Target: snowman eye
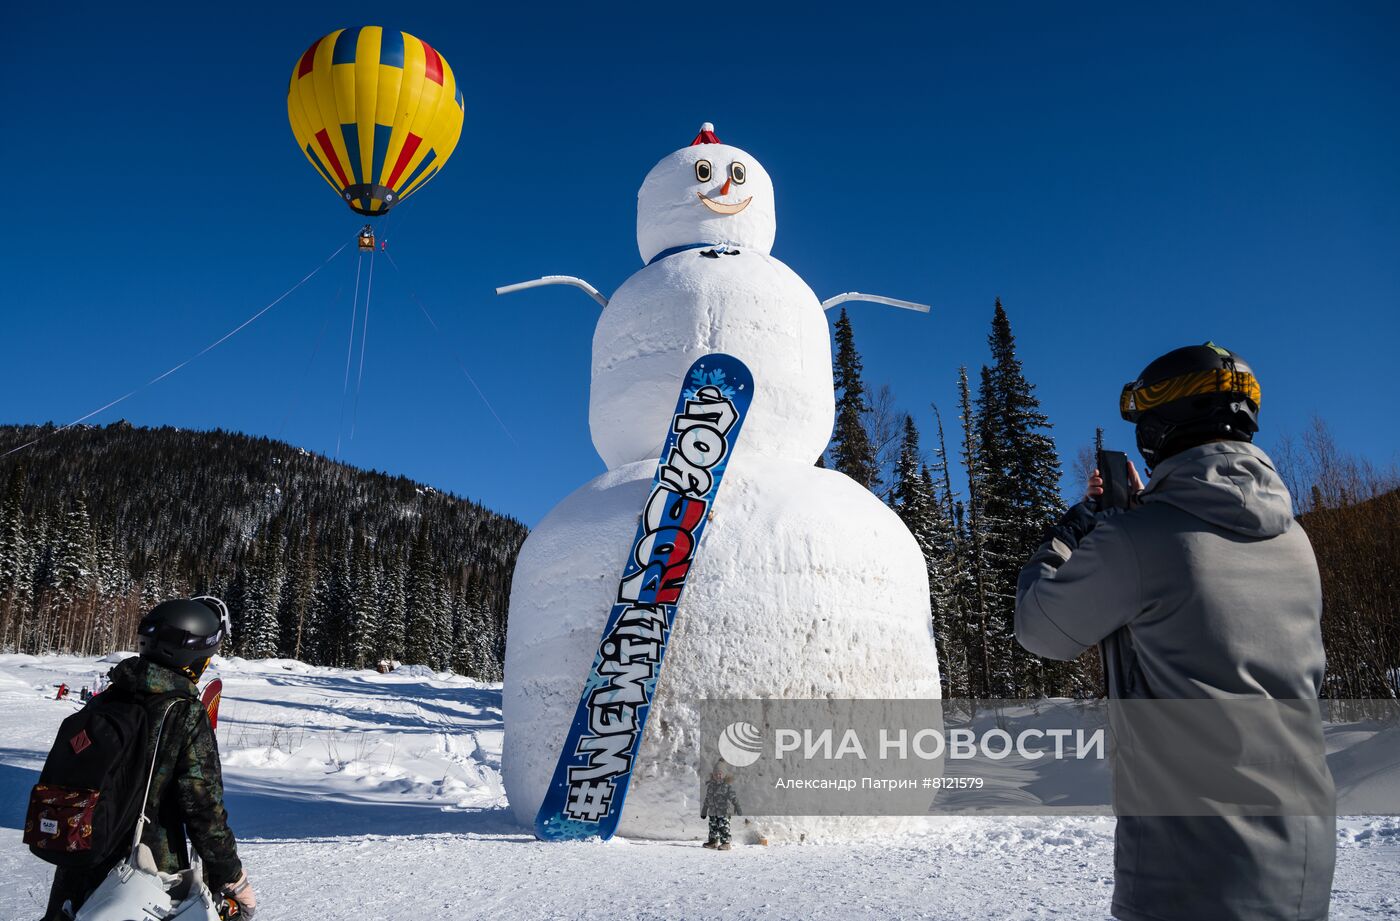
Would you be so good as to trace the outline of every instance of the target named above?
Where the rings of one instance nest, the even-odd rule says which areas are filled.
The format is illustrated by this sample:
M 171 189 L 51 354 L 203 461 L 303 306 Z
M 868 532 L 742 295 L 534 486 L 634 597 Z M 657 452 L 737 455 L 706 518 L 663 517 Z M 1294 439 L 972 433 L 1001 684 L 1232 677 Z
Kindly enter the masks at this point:
M 712 175 L 712 164 L 707 160 L 702 159 L 695 162 L 695 174 L 698 181 L 703 183 L 711 181 Z
M 730 164 L 729 173 L 730 171 L 730 177 L 735 184 L 741 185 L 745 183 L 746 179 L 746 168 L 744 164 L 736 161 Z

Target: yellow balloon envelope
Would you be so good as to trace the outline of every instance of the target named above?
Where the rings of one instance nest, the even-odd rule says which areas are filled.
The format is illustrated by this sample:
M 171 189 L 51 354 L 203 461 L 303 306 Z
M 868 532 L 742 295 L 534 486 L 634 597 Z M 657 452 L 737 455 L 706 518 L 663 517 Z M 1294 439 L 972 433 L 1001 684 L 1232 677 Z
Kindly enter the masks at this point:
M 446 60 L 427 43 L 407 33 L 366 26 L 335 31 L 313 43 L 302 56 L 292 74 L 288 96 L 288 115 L 297 143 L 313 166 L 355 212 L 379 217 L 427 183 L 447 161 L 458 142 L 464 118 L 463 98 Z

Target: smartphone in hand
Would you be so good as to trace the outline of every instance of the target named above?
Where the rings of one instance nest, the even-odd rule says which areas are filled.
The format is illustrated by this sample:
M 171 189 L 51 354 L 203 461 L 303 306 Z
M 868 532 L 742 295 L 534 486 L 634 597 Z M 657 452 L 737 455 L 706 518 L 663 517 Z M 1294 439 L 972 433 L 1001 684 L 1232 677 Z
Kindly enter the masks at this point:
M 1133 492 L 1130 480 L 1128 457 L 1124 452 L 1100 450 L 1097 454 L 1097 465 L 1103 484 L 1103 493 L 1097 498 L 1099 510 L 1112 508 L 1127 509 Z

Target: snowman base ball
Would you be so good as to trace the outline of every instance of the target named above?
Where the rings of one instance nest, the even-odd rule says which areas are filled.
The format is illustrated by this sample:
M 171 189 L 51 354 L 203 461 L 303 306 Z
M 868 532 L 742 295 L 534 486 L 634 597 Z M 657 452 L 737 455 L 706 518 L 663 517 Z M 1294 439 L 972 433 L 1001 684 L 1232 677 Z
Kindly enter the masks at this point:
M 929 617 L 928 584 L 920 548 L 897 516 L 863 487 L 839 473 L 787 460 L 739 452 L 731 463 L 679 610 L 618 834 L 644 838 L 702 838 L 708 827 L 699 816 L 704 790 L 699 701 L 708 698 L 938 698 L 939 678 Z M 564 500 L 532 532 L 520 552 L 512 589 L 505 670 L 503 777 L 511 808 L 520 822 L 531 824 L 551 777 L 611 604 L 655 467 L 655 460 L 622 465 L 599 476 Z M 927 819 L 896 817 L 753 817 L 748 831 L 781 842 L 850 840 L 923 826 Z

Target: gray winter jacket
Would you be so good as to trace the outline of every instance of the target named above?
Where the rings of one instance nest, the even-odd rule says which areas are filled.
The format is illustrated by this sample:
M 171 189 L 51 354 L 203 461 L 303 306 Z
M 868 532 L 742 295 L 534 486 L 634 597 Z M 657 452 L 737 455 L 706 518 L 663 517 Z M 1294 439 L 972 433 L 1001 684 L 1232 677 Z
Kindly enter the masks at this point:
M 1065 661 L 1102 642 L 1109 695 L 1117 699 L 1315 700 L 1325 666 L 1320 634 L 1321 592 L 1316 562 L 1308 538 L 1293 519 L 1289 494 L 1265 453 L 1249 443 L 1229 441 L 1201 445 L 1167 459 L 1156 468 L 1137 508 L 1091 517 L 1083 506 L 1071 511 L 1093 528 L 1076 541 L 1075 530 L 1066 528 L 1038 549 L 1019 577 L 1016 611 L 1016 637 L 1029 652 Z M 1113 915 L 1125 921 L 1193 919 L 1319 919 L 1327 917 L 1335 853 L 1335 818 L 1329 815 L 1183 816 L 1170 817 L 1120 816 L 1116 833 Z M 1265 740 L 1295 754 L 1301 770 L 1316 779 L 1328 812 L 1334 799 L 1318 722 L 1284 723 L 1288 738 Z M 1259 737 L 1259 726 L 1240 727 L 1240 736 Z

